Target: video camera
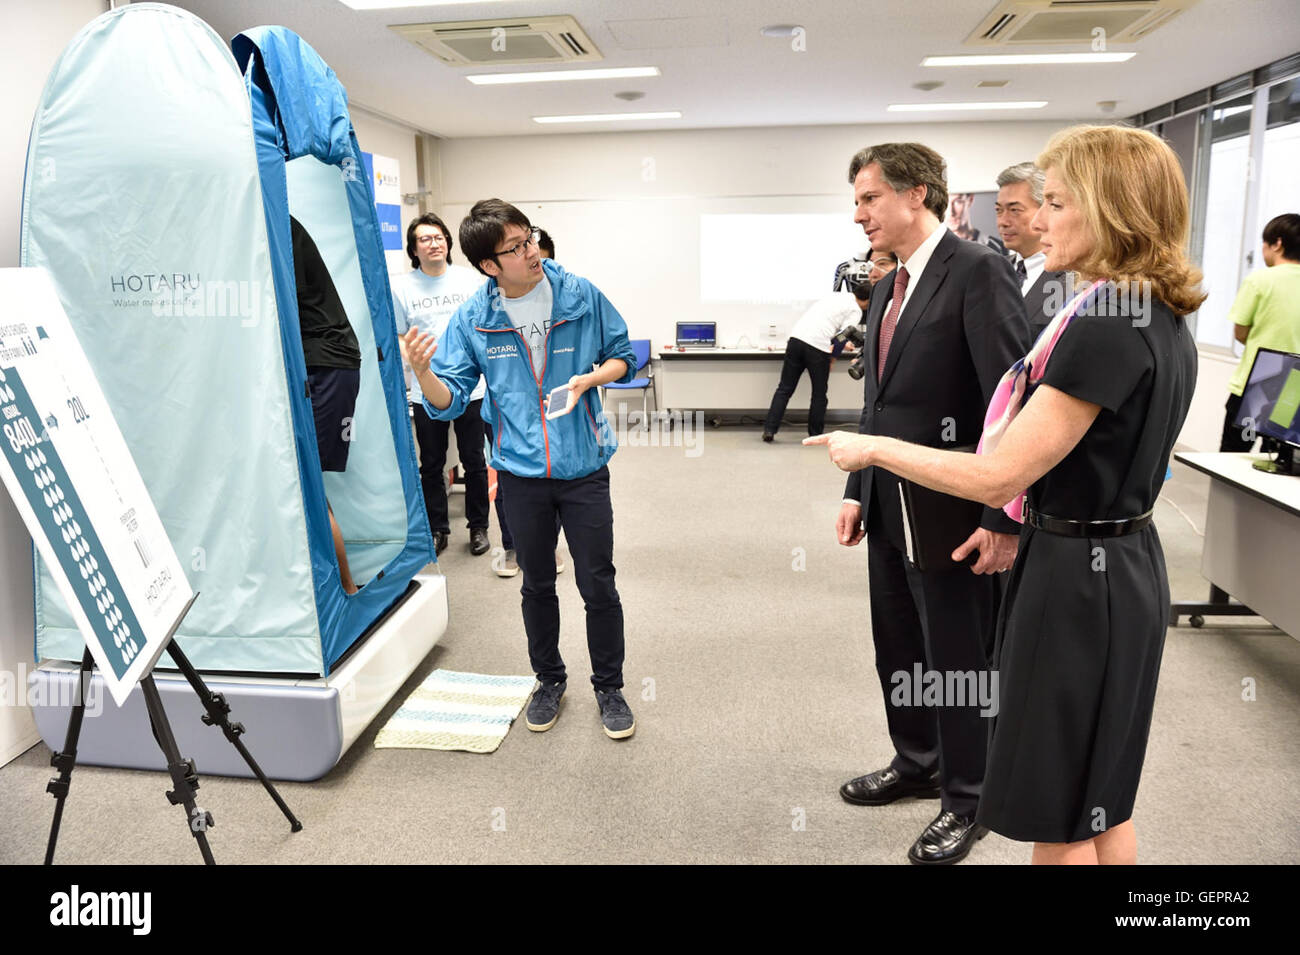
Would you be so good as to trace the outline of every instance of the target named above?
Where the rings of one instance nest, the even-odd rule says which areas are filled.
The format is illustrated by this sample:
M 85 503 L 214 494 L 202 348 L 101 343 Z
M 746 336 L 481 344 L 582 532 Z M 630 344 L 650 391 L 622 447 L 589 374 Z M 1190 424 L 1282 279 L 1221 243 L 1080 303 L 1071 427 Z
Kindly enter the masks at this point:
M 861 380 L 865 373 L 865 337 L 862 325 L 851 325 L 837 333 L 832 339 L 832 343 L 838 345 L 852 345 L 858 350 L 848 369 L 848 373 L 853 380 Z
M 833 290 L 837 292 L 843 288 L 859 298 L 866 298 L 872 286 L 869 276 L 873 268 L 868 253 L 837 265 Z M 836 334 L 831 340 L 834 345 L 852 345 L 858 350 L 848 369 L 848 373 L 853 380 L 861 380 L 865 374 L 865 340 L 863 326 L 859 324 L 850 326 Z
M 865 298 L 872 285 L 869 276 L 872 269 L 872 263 L 868 257 L 855 257 L 854 259 L 840 263 L 836 269 L 835 279 L 832 291 L 838 292 L 843 288 L 856 296 Z

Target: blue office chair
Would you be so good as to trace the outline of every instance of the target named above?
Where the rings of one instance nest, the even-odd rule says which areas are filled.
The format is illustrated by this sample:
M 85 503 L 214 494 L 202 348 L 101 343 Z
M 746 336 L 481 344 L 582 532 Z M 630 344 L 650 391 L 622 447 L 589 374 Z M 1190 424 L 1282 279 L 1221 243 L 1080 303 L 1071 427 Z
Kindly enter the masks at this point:
M 646 395 L 647 388 L 654 390 L 656 410 L 658 410 L 657 390 L 655 386 L 651 355 L 651 343 L 649 339 L 635 339 L 630 341 L 635 357 L 637 372 L 645 371 L 645 377 L 637 377 L 626 383 L 610 383 L 603 386 L 601 397 L 603 406 L 606 402 L 606 392 L 610 389 L 626 390 L 633 389 L 641 389 L 643 406 L 642 429 L 649 429 Z

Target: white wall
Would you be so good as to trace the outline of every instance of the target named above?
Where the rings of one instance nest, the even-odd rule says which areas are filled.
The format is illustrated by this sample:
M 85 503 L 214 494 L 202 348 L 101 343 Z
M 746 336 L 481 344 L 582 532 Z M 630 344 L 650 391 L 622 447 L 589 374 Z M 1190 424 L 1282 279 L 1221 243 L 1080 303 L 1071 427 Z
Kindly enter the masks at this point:
M 440 181 L 433 186 L 442 203 L 439 211 L 454 228 L 475 200 L 495 196 L 514 202 L 555 238 L 558 262 L 594 281 L 623 314 L 634 337 L 650 337 L 655 349 L 673 340 L 676 321 L 717 321 L 720 341 L 733 345 L 742 334 L 753 340 L 770 321 L 786 330 L 800 311 L 793 305 L 700 303 L 699 219 L 705 213 L 836 213 L 852 220 L 852 195 L 846 176 L 851 155 L 867 144 L 896 140 L 921 140 L 947 158 L 952 191 L 993 190 L 997 173 L 1011 163 L 1034 158 L 1060 123 L 1047 122 L 949 124 L 940 126 L 848 126 L 606 133 L 441 141 L 439 148 Z M 751 247 L 755 272 L 782 267 L 782 235 L 737 235 L 735 241 Z M 828 292 L 835 261 L 826 265 Z
M 34 668 L 33 576 L 30 538 L 7 493 L 0 491 L 0 767 L 22 753 L 39 739 L 30 709 L 26 704 L 24 673 Z
M 1192 404 L 1177 443 L 1179 447 L 1197 451 L 1218 451 L 1220 442 L 1229 382 L 1235 372 L 1239 358 L 1200 347 L 1198 351 L 1198 377 Z
M 108 9 L 105 0 L 59 0 L 53 3 L 4 0 L 0 4 L 7 41 L 0 62 L 0 125 L 10 131 L 0 146 L 0 267 L 17 267 L 19 259 L 19 229 L 22 189 L 29 130 L 47 76 L 66 45 L 85 24 Z
M 2 7 L 6 35 L 11 38 L 0 61 L 0 128 L 11 130 L 0 148 L 0 262 L 0 268 L 19 265 L 19 225 L 28 133 L 46 78 L 64 48 L 80 28 L 107 9 L 104 0 L 60 0 L 56 3 L 7 2 Z M 0 671 L 5 693 L 25 694 L 23 685 L 15 686 L 20 670 L 29 670 L 34 664 L 33 639 L 31 542 L 7 494 L 0 492 Z M 0 766 L 22 753 L 39 739 L 29 708 L 0 696 Z
M 368 112 L 360 107 L 350 106 L 349 110 L 360 147 L 363 151 L 393 158 L 399 162 L 399 180 L 401 193 L 417 193 L 416 133 L 413 129 L 397 124 Z M 387 251 L 386 256 L 389 274 L 397 274 L 409 270 L 410 263 L 404 251 Z M 418 214 L 418 206 L 402 204 L 401 223 L 403 240 L 407 223 Z

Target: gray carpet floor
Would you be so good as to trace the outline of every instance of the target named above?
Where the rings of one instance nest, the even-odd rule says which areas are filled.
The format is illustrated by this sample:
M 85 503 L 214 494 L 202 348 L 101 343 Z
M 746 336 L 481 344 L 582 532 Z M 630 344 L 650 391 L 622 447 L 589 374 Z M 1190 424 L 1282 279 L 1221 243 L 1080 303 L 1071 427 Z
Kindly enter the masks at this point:
M 529 672 L 519 607 L 519 582 L 495 577 L 488 557 L 471 557 L 464 526 L 457 526 L 440 566 L 448 579 L 451 619 L 447 633 L 387 709 L 325 778 L 280 788 L 307 828 L 293 835 L 255 781 L 204 777 L 199 802 L 217 818 L 210 837 L 216 859 L 228 863 L 905 863 L 906 849 L 938 810 L 937 801 L 907 801 L 881 808 L 850 807 L 837 796 L 841 781 L 887 763 L 891 755 L 869 633 L 865 549 L 839 547 L 832 528 L 844 481 L 821 449 L 802 448 L 795 428 L 765 446 L 754 428 L 725 427 L 692 434 L 692 446 L 623 446 L 611 464 L 619 587 L 627 618 L 626 692 L 637 718 L 636 736 L 620 743 L 603 736 L 589 682 L 582 609 L 570 569 L 561 578 L 562 645 L 571 676 L 559 723 L 547 734 L 531 734 L 518 720 L 495 755 L 373 749 L 374 735 L 402 698 L 436 667 L 510 675 Z M 1300 859 L 1300 810 L 1294 797 L 1300 778 L 1300 642 L 1253 618 L 1221 618 L 1196 631 L 1184 624 L 1169 631 L 1145 770 L 1134 817 L 1144 864 L 1293 863 Z M 166 803 L 163 774 L 85 767 L 76 770 L 57 860 L 66 863 L 198 863 L 181 810 Z M 0 864 L 40 862 L 51 816 L 49 749 L 39 744 L 0 771 Z M 1156 511 L 1176 599 L 1202 599 L 1207 586 L 1198 573 L 1208 479 L 1177 464 Z M 1030 848 L 991 834 L 965 863 L 1025 863 Z M 1256 700 L 1242 701 L 1244 677 L 1256 680 Z M 452 496 L 453 524 L 460 524 L 464 498 Z

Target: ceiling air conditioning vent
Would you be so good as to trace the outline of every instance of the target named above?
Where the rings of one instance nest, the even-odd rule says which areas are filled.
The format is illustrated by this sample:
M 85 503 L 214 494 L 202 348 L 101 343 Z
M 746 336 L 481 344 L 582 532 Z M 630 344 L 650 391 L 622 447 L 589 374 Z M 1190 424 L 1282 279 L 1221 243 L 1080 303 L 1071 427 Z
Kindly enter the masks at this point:
M 1196 4 L 1199 0 L 1001 0 L 965 40 L 965 45 L 983 47 L 1062 44 L 1080 44 L 1090 49 L 1099 37 L 1107 43 L 1131 43 L 1144 38 L 1185 10 Z
M 572 16 L 555 16 L 509 19 L 391 25 L 392 30 L 449 65 L 482 67 L 487 66 L 589 62 L 603 60 L 602 55 Z
M 982 35 L 982 39 L 993 41 L 1019 18 L 1013 15 L 1001 15 Z
M 1167 9 L 1162 11 L 1157 15 L 1147 19 L 1139 26 L 1135 28 L 1134 33 L 1135 39 L 1144 37 L 1158 28 L 1164 25 L 1181 11 L 1173 9 Z

